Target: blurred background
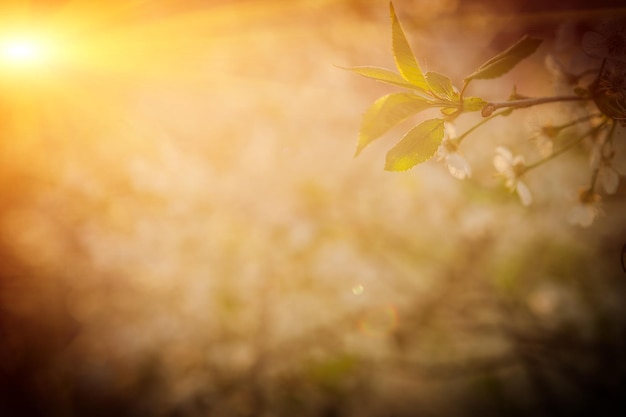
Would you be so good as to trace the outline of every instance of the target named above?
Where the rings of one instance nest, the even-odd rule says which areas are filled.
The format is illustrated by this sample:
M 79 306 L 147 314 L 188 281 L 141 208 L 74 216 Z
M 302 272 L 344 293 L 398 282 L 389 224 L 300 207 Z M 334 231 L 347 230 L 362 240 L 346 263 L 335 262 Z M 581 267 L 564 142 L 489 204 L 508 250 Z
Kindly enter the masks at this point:
M 527 181 L 535 200 L 527 209 L 492 176 L 494 147 L 504 144 L 533 162 L 540 157 L 528 139 L 534 126 L 569 115 L 572 107 L 551 105 L 521 111 L 479 129 L 463 143 L 463 152 L 473 168 L 473 179 L 459 182 L 434 160 L 401 174 L 383 171 L 385 153 L 419 117 L 399 127 L 353 158 L 362 114 L 376 98 L 395 90 L 339 68 L 364 65 L 393 68 L 388 1 L 384 0 L 300 0 L 2 1 L 0 41 L 13 47 L 0 61 L 0 416 L 470 416 L 481 415 L 532 416 L 618 415 L 626 411 L 626 274 L 620 265 L 626 237 L 626 185 L 602 201 L 603 212 L 589 229 L 568 225 L 564 213 L 576 203 L 577 189 L 590 181 L 589 154 L 584 145 L 529 174 Z M 421 66 L 450 76 L 457 85 L 480 64 L 527 33 L 546 38 L 538 52 L 500 80 L 473 82 L 469 94 L 495 100 L 506 99 L 515 84 L 519 93 L 535 96 L 554 94 L 553 76 L 543 62 L 547 53 L 558 55 L 568 66 L 584 61 L 577 44 L 590 21 L 624 14 L 615 2 L 463 1 L 398 0 L 393 4 Z M 626 165 L 625 132 L 618 131 L 617 158 Z M 460 133 L 481 119 L 467 114 L 456 125 Z

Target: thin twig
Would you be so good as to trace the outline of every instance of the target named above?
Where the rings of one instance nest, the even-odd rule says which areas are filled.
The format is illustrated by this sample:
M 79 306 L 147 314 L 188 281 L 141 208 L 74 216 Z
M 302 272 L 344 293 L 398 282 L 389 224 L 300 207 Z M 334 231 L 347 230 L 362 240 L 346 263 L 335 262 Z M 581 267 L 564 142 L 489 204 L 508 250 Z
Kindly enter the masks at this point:
M 514 100 L 510 100 L 502 102 L 490 102 L 485 105 L 482 111 L 482 117 L 489 117 L 495 110 L 503 108 L 522 108 L 547 103 L 569 101 L 577 101 L 590 100 L 590 98 L 578 96 L 559 96 L 549 97 L 531 98 Z
M 604 127 L 607 121 L 604 122 L 581 135 L 575 140 L 566 145 L 560 149 L 551 154 L 551 155 L 525 167 L 522 173 L 525 173 L 538 166 L 542 165 L 550 160 L 555 158 L 579 144 L 582 140 L 598 131 Z

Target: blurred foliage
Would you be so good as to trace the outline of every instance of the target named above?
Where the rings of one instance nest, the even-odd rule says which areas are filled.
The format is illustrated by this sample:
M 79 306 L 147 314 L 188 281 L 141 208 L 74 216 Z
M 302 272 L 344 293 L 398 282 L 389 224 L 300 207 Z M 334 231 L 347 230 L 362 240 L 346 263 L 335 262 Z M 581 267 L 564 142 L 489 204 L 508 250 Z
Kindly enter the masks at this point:
M 451 416 L 500 415 L 570 416 L 623 414 L 626 379 L 625 275 L 620 262 L 626 237 L 624 184 L 602 201 L 604 212 L 590 228 L 572 228 L 563 220 L 563 201 L 572 187 L 584 180 L 588 147 L 566 154 L 559 164 L 544 166 L 550 175 L 525 179 L 538 198 L 528 209 L 511 200 L 477 161 L 490 161 L 495 144 L 518 143 L 528 136 L 530 111 L 494 120 L 477 132 L 485 146 L 465 153 L 475 172 L 461 183 L 433 163 L 399 175 L 381 170 L 378 157 L 388 138 L 383 136 L 352 160 L 353 140 L 364 106 L 389 91 L 331 65 L 352 62 L 385 62 L 388 57 L 388 2 L 351 1 L 339 2 L 214 2 L 71 2 L 54 13 L 73 41 L 107 46 L 105 56 L 93 62 L 77 58 L 33 80 L 2 78 L 0 153 L 0 416 Z M 422 2 L 397 2 L 398 15 L 415 16 L 412 44 L 421 59 L 457 81 L 520 37 L 509 35 L 516 22 L 529 22 L 515 12 L 505 19 L 507 5 L 476 2 Z M 471 82 L 480 97 L 508 89 L 513 78 L 521 91 L 547 91 L 553 87 L 534 76 L 543 65 L 536 53 L 499 80 Z M 544 48 L 558 48 L 556 17 L 543 30 Z M 480 116 L 476 110 L 458 128 L 467 129 Z M 49 8 L 37 9 L 39 18 L 51 17 Z M 582 25 L 588 13 L 573 16 Z

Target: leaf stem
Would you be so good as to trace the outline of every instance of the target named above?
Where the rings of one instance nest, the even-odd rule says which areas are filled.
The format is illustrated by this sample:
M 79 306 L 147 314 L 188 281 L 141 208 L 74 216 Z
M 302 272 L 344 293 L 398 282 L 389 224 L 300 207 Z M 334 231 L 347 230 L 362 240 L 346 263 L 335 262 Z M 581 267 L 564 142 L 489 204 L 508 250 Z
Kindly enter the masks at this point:
M 600 167 L 596 167 L 593 171 L 591 177 L 590 183 L 589 192 L 594 193 L 596 192 L 596 186 L 599 173 L 600 169 Z
M 469 81 L 465 82 L 464 83 L 459 96 L 461 104 L 463 101 L 464 93 L 467 87 L 471 81 L 470 79 Z
M 614 133 L 616 129 L 616 124 L 614 120 L 610 129 L 606 136 L 603 144 L 600 151 L 601 155 L 599 158 L 604 159 L 603 153 L 604 147 L 612 141 Z M 593 170 L 590 183 L 590 191 L 595 192 L 597 184 L 597 180 L 599 175 L 600 168 L 603 162 L 600 162 L 597 167 Z
M 610 143 L 613 141 L 614 133 L 615 133 L 617 124 L 616 123 L 614 119 L 609 132 L 607 135 L 605 145 L 606 143 Z
M 563 124 L 558 126 L 554 126 L 554 128 L 559 129 L 559 130 L 568 128 L 577 124 L 594 118 L 595 117 L 599 117 L 602 115 L 599 113 L 595 113 L 589 115 L 583 116 L 579 118 L 575 119 Z
M 502 102 L 490 102 L 486 104 L 482 111 L 483 117 L 489 117 L 495 110 L 505 108 L 522 108 L 547 103 L 567 101 L 577 101 L 590 100 L 590 98 L 574 95 L 576 96 L 559 96 L 549 97 L 531 98 L 514 100 L 510 100 Z
M 475 125 L 470 128 L 458 137 L 457 137 L 455 141 L 456 141 L 457 145 L 460 144 L 463 139 L 479 127 L 485 124 L 494 118 L 498 116 L 500 116 L 508 112 L 508 110 L 492 114 L 489 116 L 484 118 Z
M 571 149 L 577 145 L 583 140 L 590 135 L 594 134 L 605 126 L 607 121 L 605 120 L 599 125 L 590 129 L 586 132 L 570 143 L 566 145 L 560 149 L 554 152 L 549 156 L 526 166 L 520 175 L 525 173 L 553 159 Z

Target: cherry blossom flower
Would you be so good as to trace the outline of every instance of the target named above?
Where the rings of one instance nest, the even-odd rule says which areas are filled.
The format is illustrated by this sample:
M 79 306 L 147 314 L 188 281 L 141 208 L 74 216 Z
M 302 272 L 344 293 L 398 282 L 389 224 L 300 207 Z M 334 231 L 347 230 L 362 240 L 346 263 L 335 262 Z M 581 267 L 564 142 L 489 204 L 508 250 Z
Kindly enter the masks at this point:
M 554 140 L 559 134 L 561 130 L 560 128 L 553 126 L 549 121 L 541 126 L 538 127 L 533 133 L 530 139 L 536 146 L 539 152 L 542 157 L 548 157 L 552 155 L 554 148 Z
M 613 164 L 615 153 L 610 146 L 610 144 L 604 141 L 598 141 L 592 149 L 591 153 L 590 166 L 592 170 L 597 170 L 597 181 L 607 194 L 615 194 L 619 185 L 619 179 L 621 172 Z
M 626 95 L 626 70 L 620 65 L 614 64 L 616 65 L 608 65 L 599 78 L 598 85 L 598 92 L 600 92 L 609 95 L 616 95 L 623 99 Z
M 497 147 L 493 161 L 495 169 L 499 175 L 505 178 L 505 186 L 512 192 L 516 192 L 521 202 L 525 206 L 532 204 L 532 195 L 528 187 L 521 179 L 526 167 L 526 166 L 523 156 L 519 155 L 514 156 L 510 150 L 504 147 Z
M 619 178 L 620 174 L 618 170 L 608 161 L 603 161 L 599 168 L 597 180 L 607 194 L 615 194 L 617 190 L 619 183 Z
M 547 69 L 551 74 L 555 92 L 559 94 L 567 94 L 572 92 L 578 85 L 579 77 L 567 71 L 561 61 L 555 56 L 551 54 L 547 54 L 545 58 L 544 63 Z
M 626 61 L 626 24 L 622 21 L 617 20 L 615 21 L 606 22 L 596 30 L 590 31 L 584 34 L 582 41 L 582 48 L 590 57 L 603 59 L 606 58 L 621 61 Z
M 437 152 L 438 157 L 438 161 L 444 161 L 451 175 L 460 180 L 471 177 L 471 167 L 466 160 L 458 150 L 458 143 L 456 140 L 456 132 L 454 126 L 450 123 L 446 123 L 445 128 L 446 134 Z
M 626 64 L 626 60 L 623 62 L 613 62 L 606 64 L 603 71 L 595 85 L 595 92 L 594 101 L 599 109 L 606 115 L 626 126 L 626 71 L 624 67 Z
M 570 224 L 577 225 L 584 227 L 588 227 L 592 224 L 594 220 L 602 211 L 600 207 L 600 202 L 601 198 L 599 194 L 595 193 L 589 186 L 580 190 L 578 198 L 578 202 L 569 212 L 567 218 Z

